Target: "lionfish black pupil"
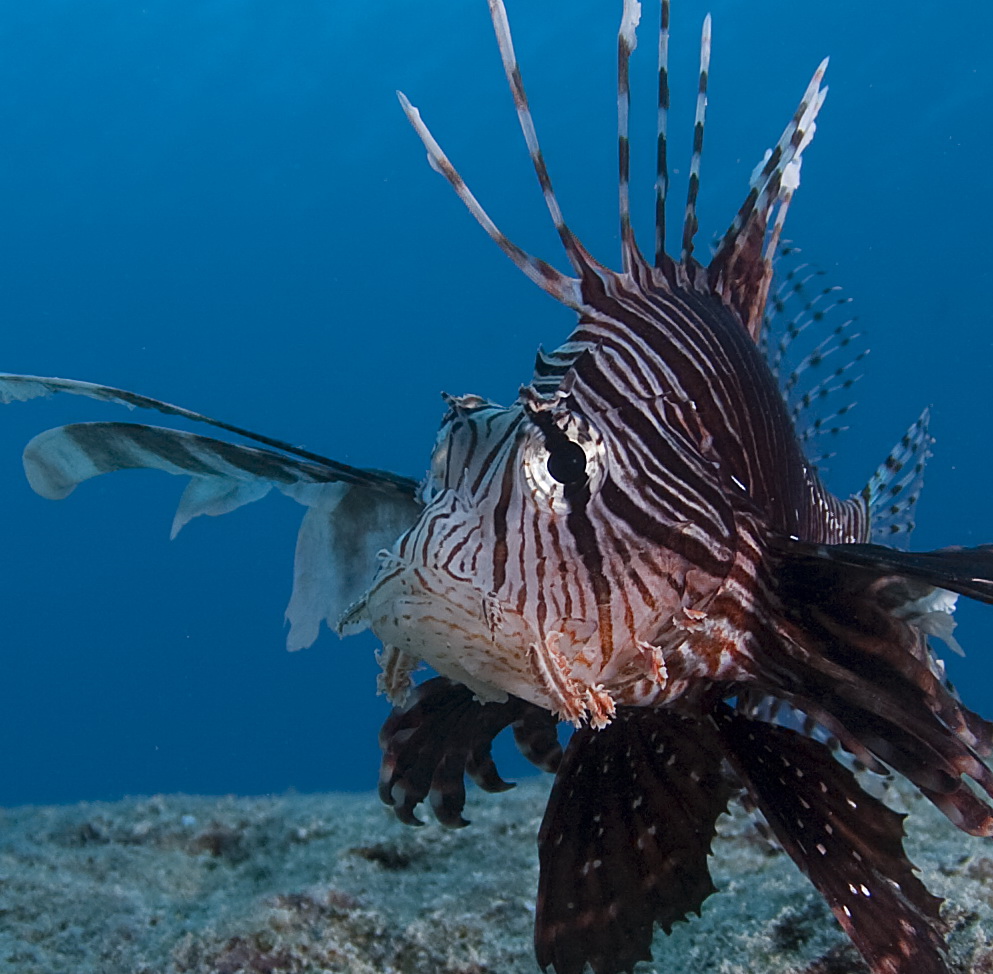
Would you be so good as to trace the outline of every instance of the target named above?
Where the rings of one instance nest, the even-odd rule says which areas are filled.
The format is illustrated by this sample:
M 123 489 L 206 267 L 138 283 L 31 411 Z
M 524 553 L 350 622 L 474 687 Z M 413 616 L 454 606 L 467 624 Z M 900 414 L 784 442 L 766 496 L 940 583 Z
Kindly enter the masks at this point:
M 574 441 L 562 437 L 545 443 L 549 450 L 549 455 L 546 464 L 549 475 L 558 482 L 565 485 L 574 484 L 586 478 L 586 454 L 580 445 Z

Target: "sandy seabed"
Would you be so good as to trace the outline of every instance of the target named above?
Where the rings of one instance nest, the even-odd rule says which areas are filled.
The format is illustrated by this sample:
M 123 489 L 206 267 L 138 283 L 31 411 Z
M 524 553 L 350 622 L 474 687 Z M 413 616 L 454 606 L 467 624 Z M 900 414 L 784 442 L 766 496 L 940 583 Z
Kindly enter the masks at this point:
M 339 974 L 537 974 L 531 942 L 537 872 L 535 839 L 549 784 L 536 778 L 503 795 L 470 794 L 467 829 L 446 830 L 429 819 L 419 830 L 401 825 L 373 794 L 287 795 L 261 798 L 170 795 L 67 806 L 21 807 L 0 810 L 0 971 L 21 974 Z M 702 915 L 655 939 L 655 961 L 639 966 L 639 974 L 854 974 L 865 969 L 816 892 L 784 855 L 773 850 L 741 813 L 722 818 L 711 867 L 720 892 L 705 902 Z M 932 891 L 947 898 L 944 915 L 951 927 L 951 969 L 958 974 L 993 971 L 993 844 L 961 834 L 925 801 L 910 799 L 908 850 Z

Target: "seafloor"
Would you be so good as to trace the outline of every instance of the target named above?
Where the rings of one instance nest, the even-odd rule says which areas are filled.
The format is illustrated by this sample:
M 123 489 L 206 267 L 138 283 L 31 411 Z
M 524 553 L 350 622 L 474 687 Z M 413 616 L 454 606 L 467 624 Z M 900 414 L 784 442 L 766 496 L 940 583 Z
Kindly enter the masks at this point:
M 451 832 L 430 821 L 420 830 L 401 826 L 373 795 L 288 795 L 267 798 L 160 796 L 116 802 L 0 810 L 0 971 L 22 974 L 266 974 L 324 972 L 367 974 L 535 974 L 531 936 L 537 873 L 535 837 L 547 793 L 547 782 L 532 779 L 506 795 L 470 795 L 471 827 Z M 784 855 L 771 849 L 753 825 L 741 814 L 722 820 L 712 869 L 719 892 L 706 902 L 703 915 L 656 939 L 655 960 L 638 971 L 670 974 L 854 974 L 865 969 L 817 894 Z M 930 889 L 947 898 L 944 915 L 950 925 L 951 969 L 958 974 L 993 971 L 993 845 L 960 834 L 922 799 L 911 803 L 908 847 Z

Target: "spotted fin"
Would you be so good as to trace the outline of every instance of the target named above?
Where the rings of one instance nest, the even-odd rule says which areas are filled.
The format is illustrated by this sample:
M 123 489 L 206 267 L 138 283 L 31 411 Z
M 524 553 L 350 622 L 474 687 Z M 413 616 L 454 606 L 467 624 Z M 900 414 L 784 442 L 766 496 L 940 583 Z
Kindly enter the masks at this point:
M 923 474 L 933 440 L 928 431 L 929 410 L 925 409 L 919 418 L 907 431 L 879 467 L 860 495 L 868 506 L 870 514 L 871 541 L 902 548 L 906 546 L 914 526 L 915 509 L 923 484 Z
M 502 703 L 480 703 L 468 687 L 439 676 L 416 687 L 403 708 L 395 708 L 380 730 L 380 745 L 383 752 L 378 795 L 406 825 L 422 825 L 415 813 L 416 806 L 427 798 L 435 817 L 445 826 L 456 828 L 469 824 L 462 814 L 466 798 L 464 778 L 467 774 L 479 787 L 488 792 L 500 792 L 514 786 L 501 778 L 491 756 L 492 739 L 510 725 L 522 754 L 541 769 L 551 771 L 557 767 L 561 754 L 556 735 L 556 721 L 549 712 L 512 696 Z
M 717 718 L 729 759 L 781 845 L 826 899 L 838 920 L 875 974 L 946 974 L 944 925 L 939 918 L 940 899 L 930 894 L 918 878 L 903 848 L 903 817 L 863 791 L 852 773 L 835 760 L 828 747 L 795 731 L 754 720 L 726 709 Z
M 823 272 L 810 263 L 799 259 L 799 251 L 791 246 L 782 246 L 776 258 L 774 288 L 769 297 L 760 345 L 772 372 L 778 379 L 782 396 L 808 460 L 819 471 L 834 454 L 836 437 L 848 429 L 847 422 L 855 403 L 852 397 L 853 389 L 862 376 L 858 367 L 868 354 L 857 317 L 849 312 L 851 301 L 838 286 L 825 284 Z
M 575 732 L 565 752 L 539 833 L 540 872 L 535 934 L 536 954 L 540 968 L 553 967 L 557 974 L 580 974 L 588 963 L 596 974 L 632 971 L 637 960 L 649 960 L 654 923 L 669 933 L 674 923 L 700 911 L 702 903 L 715 889 L 706 864 L 717 818 L 725 809 L 733 789 L 723 772 L 720 746 L 711 724 L 661 710 L 619 710 L 614 720 L 600 731 L 585 725 Z

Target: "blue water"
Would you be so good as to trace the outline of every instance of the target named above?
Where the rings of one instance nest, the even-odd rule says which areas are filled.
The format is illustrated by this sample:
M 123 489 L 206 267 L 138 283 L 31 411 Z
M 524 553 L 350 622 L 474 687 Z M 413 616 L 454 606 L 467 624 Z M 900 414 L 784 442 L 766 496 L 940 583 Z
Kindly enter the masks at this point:
M 513 400 L 540 341 L 552 347 L 568 333 L 572 318 L 526 280 L 493 246 L 430 167 L 396 102 L 394 88 L 407 92 L 494 218 L 520 244 L 563 265 L 519 135 L 483 0 L 270 3 L 257 0 L 38 0 L 0 5 L 0 369 L 94 380 L 166 399 L 347 461 L 421 476 L 441 412 L 440 390 Z M 291 656 L 282 649 L 294 540 L 302 509 L 278 494 L 220 519 L 198 518 L 170 543 L 167 532 L 183 482 L 160 473 L 129 472 L 89 482 L 61 504 L 34 497 L 19 470 L 22 444 L 46 427 L 86 419 L 150 419 L 107 405 L 65 397 L 5 407 L 0 414 L 0 580 L 0 803 L 69 801 L 168 791 L 252 793 L 373 787 L 378 763 L 376 733 L 388 707 L 374 692 L 373 640 L 367 635 L 340 642 L 326 631 L 313 648 Z M 701 201 L 701 244 L 726 226 L 764 149 L 777 138 L 818 60 L 831 53 L 830 91 L 787 231 L 854 298 L 873 350 L 831 483 L 839 493 L 857 489 L 925 403 L 933 404 L 935 445 L 915 546 L 993 541 L 989 496 L 993 354 L 989 263 L 993 189 L 989 176 L 993 8 L 954 0 L 943 6 L 778 0 L 673 0 L 673 198 L 682 200 L 691 129 L 699 25 L 707 8 L 714 14 L 714 57 Z M 620 4 L 594 0 L 516 0 L 509 11 L 546 157 L 568 218 L 596 256 L 617 263 L 613 57 Z M 649 2 L 634 67 L 634 206 L 645 247 L 651 239 L 655 10 Z M 966 605 L 958 632 L 970 657 L 951 666 L 969 704 L 993 716 L 993 611 Z

